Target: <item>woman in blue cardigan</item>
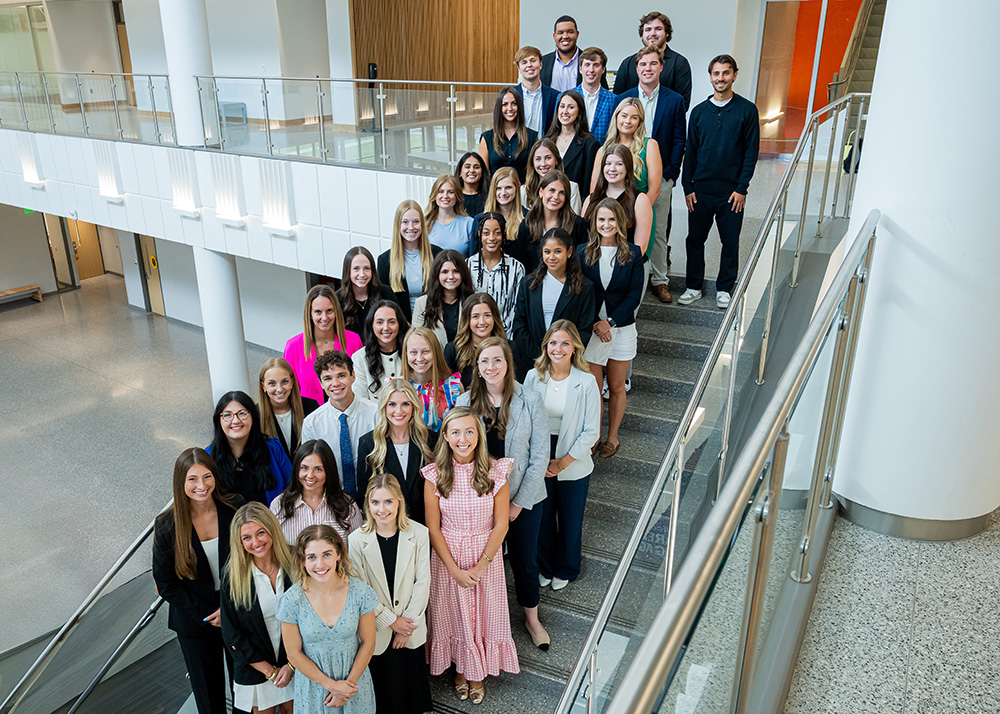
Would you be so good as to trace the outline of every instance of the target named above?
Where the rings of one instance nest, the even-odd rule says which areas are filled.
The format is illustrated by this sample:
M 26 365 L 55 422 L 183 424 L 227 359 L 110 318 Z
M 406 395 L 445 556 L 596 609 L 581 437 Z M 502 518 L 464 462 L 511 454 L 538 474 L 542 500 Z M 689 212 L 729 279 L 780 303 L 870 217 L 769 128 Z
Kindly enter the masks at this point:
M 225 492 L 239 494 L 245 502 L 256 501 L 266 506 L 285 489 L 290 480 L 291 464 L 279 440 L 265 437 L 259 426 L 260 419 L 258 409 L 250 397 L 242 391 L 233 391 L 225 394 L 218 400 L 213 416 L 214 438 L 207 450 L 213 457 L 219 468 L 222 488 Z

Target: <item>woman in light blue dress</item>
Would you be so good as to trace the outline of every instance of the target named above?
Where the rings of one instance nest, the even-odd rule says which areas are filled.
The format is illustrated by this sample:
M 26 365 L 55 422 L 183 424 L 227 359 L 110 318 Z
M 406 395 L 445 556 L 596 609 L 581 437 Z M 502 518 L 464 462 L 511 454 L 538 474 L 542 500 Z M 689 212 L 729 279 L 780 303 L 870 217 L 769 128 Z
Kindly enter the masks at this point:
M 294 677 L 294 709 L 297 714 L 319 714 L 327 712 L 342 712 L 346 714 L 375 714 L 374 692 L 368 666 L 376 645 L 375 610 L 379 602 L 373 590 L 361 580 L 350 577 L 350 561 L 345 543 L 331 526 L 317 525 L 303 529 L 295 543 L 294 556 L 299 582 L 284 593 L 279 601 L 276 616 L 282 623 L 282 635 L 289 661 L 296 670 Z

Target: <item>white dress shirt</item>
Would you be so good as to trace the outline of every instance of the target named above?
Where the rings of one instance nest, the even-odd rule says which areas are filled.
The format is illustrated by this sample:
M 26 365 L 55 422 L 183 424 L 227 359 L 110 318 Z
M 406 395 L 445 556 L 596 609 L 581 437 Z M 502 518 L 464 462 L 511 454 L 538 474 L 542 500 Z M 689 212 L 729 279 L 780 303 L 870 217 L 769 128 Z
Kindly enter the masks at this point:
M 644 125 L 647 138 L 652 137 L 654 120 L 660 88 L 658 83 L 651 96 L 647 96 L 640 84 L 638 91 L 638 96 L 645 112 Z
M 569 62 L 564 64 L 561 60 L 557 51 L 555 55 L 552 71 L 551 83 L 551 87 L 560 92 L 575 88 L 577 86 L 578 66 L 580 51 L 578 47 L 575 55 Z
M 352 394 L 352 402 L 344 412 L 339 411 L 328 401 L 304 419 L 302 430 L 302 443 L 316 438 L 325 440 L 333 452 L 337 464 L 338 472 L 343 485 L 343 472 L 340 449 L 340 415 L 346 414 L 356 474 L 358 467 L 358 442 L 361 435 L 373 430 L 376 422 L 377 406 L 374 402 L 359 399 Z
M 541 137 L 544 132 L 543 101 L 542 94 L 542 87 L 541 83 L 535 91 L 529 91 L 522 83 L 521 87 L 524 105 L 525 119 L 525 123 L 528 128 L 536 131 Z
M 591 93 L 589 92 L 581 85 L 581 93 L 584 99 L 589 124 L 588 128 L 592 131 L 601 87 L 599 86 L 595 92 Z

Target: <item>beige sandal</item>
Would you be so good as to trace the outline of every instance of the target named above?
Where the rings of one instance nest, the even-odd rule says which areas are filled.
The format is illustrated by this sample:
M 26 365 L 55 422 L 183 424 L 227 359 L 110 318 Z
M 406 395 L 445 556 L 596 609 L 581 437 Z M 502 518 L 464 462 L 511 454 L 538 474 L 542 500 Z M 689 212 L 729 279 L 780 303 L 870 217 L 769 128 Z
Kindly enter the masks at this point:
M 481 704 L 485 697 L 485 692 L 484 683 L 480 683 L 479 687 L 470 687 L 469 693 L 469 697 L 473 705 L 477 705 Z
M 459 700 L 464 701 L 469 699 L 469 694 L 470 690 L 469 683 L 466 679 L 466 681 L 460 684 L 456 682 L 454 685 L 455 690 Z

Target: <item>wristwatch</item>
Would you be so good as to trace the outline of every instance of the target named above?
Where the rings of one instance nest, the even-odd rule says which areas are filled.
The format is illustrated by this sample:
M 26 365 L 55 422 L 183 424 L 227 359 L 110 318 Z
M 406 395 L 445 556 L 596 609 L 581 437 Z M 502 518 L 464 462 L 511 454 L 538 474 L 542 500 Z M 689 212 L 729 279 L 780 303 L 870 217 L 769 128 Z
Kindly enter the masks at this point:
M 613 328 L 617 328 L 617 325 L 614 319 L 608 316 L 607 321 L 609 325 L 609 326 Z

